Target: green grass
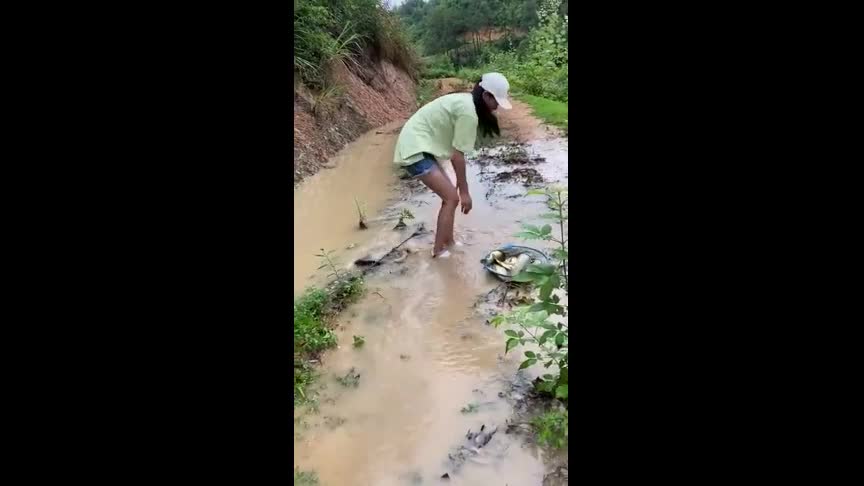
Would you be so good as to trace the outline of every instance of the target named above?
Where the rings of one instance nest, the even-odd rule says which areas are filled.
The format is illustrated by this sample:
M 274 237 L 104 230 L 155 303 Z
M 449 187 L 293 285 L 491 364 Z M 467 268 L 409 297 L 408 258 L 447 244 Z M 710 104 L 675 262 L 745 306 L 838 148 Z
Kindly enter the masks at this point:
M 555 410 L 547 412 L 533 419 L 532 424 L 535 428 L 537 432 L 537 439 L 539 444 L 546 445 L 556 448 L 562 448 L 566 446 L 568 442 L 568 412 Z
M 313 472 L 302 471 L 295 467 L 294 474 L 294 486 L 316 486 L 319 484 L 317 476 L 318 475 Z
M 308 402 L 310 398 L 307 393 L 308 387 L 315 381 L 316 373 L 309 361 L 325 350 L 335 346 L 337 341 L 335 333 L 329 327 L 330 319 L 363 293 L 363 279 L 355 275 L 336 280 L 325 289 L 310 288 L 301 297 L 294 301 L 294 400 L 296 405 Z
M 525 94 L 515 95 L 520 100 L 528 104 L 532 107 L 534 114 L 539 118 L 550 124 L 566 129 L 568 128 L 568 107 L 567 103 L 552 100 L 536 96 Z

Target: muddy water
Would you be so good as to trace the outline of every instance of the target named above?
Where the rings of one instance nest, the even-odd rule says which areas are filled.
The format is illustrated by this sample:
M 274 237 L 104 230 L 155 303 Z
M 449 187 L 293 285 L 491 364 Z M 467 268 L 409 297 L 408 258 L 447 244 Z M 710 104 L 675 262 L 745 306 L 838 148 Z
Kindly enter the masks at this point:
M 313 256 L 323 249 L 339 251 L 352 244 L 360 246 L 375 238 L 377 223 L 370 221 L 371 231 L 359 231 L 355 198 L 366 207 L 367 215 L 371 220 L 392 196 L 398 174 L 393 168 L 392 159 L 396 136 L 394 133 L 405 121 L 398 121 L 367 133 L 345 147 L 330 163 L 336 168 L 324 169 L 307 180 L 294 192 L 294 295 L 310 284 L 320 283 L 321 279 L 316 270 L 321 263 Z
M 368 276 L 366 297 L 339 316 L 339 347 L 324 356 L 317 411 L 296 416 L 294 466 L 316 472 L 323 486 L 439 484 L 441 475 L 448 472 L 452 485 L 542 485 L 547 468 L 542 450 L 526 446 L 520 436 L 505 433 L 505 422 L 513 413 L 510 403 L 499 398 L 513 379 L 520 360 L 512 354 L 504 358 L 502 331 L 492 328 L 474 306 L 477 300 L 499 284 L 478 263 L 491 248 L 514 240 L 520 221 L 536 223 L 533 217 L 545 209 L 540 199 L 502 196 L 524 193 L 525 188 L 514 184 L 498 187 L 487 197 L 490 186 L 476 163 L 467 168 L 474 208 L 470 215 L 457 215 L 456 238 L 465 244 L 453 251 L 449 259 L 432 260 L 429 255 L 433 241 L 431 233 L 409 240 L 405 245 L 409 252 L 404 262 L 385 266 Z M 395 221 L 386 218 L 403 207 L 410 208 L 420 222 L 433 229 L 440 201 L 428 191 L 417 191 L 408 196 L 397 185 L 389 165 L 394 135 L 377 138 L 383 150 L 369 148 L 369 143 L 356 144 L 343 153 L 339 166 L 310 180 L 315 187 L 295 196 L 295 204 L 309 193 L 318 203 L 303 198 L 297 210 L 312 228 L 295 229 L 295 256 L 295 263 L 307 273 L 295 278 L 295 291 L 307 282 L 318 264 L 313 259 L 301 260 L 325 243 L 336 250 L 357 242 L 357 248 L 339 252 L 342 261 L 351 261 L 356 255 L 391 247 L 412 232 L 391 230 Z M 559 179 L 566 177 L 566 141 L 542 141 L 528 149 L 546 157 L 542 174 Z M 372 205 L 377 224 L 362 234 L 354 229 L 356 222 L 341 206 L 353 200 L 347 190 L 362 191 Z M 500 430 L 480 453 L 463 462 L 448 459 L 464 443 L 467 430 L 477 431 L 483 425 Z M 360 375 L 358 387 L 343 386 L 334 377 L 344 375 L 353 367 Z M 366 345 L 356 349 L 351 344 L 353 335 L 364 336 Z M 364 174 L 362 183 L 354 173 L 361 166 L 374 174 Z M 330 204 L 327 194 L 335 194 L 339 204 Z

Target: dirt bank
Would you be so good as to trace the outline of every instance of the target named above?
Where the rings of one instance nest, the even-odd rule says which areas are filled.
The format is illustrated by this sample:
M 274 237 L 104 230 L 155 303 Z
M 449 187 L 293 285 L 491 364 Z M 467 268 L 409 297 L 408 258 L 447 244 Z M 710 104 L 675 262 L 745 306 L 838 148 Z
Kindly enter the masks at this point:
M 295 84 L 294 102 L 294 186 L 326 165 L 328 160 L 347 144 L 366 132 L 400 118 L 407 118 L 416 109 L 416 84 L 409 75 L 385 60 L 375 61 L 367 59 L 361 61 L 359 67 L 346 68 L 344 64 L 338 63 L 330 67 L 331 89 L 311 91 L 304 86 Z

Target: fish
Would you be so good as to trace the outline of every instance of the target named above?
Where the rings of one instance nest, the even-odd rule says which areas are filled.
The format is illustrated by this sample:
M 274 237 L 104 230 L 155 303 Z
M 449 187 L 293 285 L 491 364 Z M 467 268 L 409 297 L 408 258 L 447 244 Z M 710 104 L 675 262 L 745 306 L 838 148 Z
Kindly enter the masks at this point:
M 501 275 L 510 276 L 514 276 L 520 273 L 532 260 L 532 259 L 528 254 L 522 254 L 508 258 L 504 261 L 498 260 L 488 266 L 495 272 Z
M 533 259 L 528 255 L 523 253 L 517 256 L 515 262 L 512 264 L 511 269 L 512 275 L 516 275 L 520 273 Z
M 485 262 L 486 264 L 490 265 L 499 260 L 503 258 L 504 258 L 504 253 L 498 250 L 496 250 L 487 255 Z

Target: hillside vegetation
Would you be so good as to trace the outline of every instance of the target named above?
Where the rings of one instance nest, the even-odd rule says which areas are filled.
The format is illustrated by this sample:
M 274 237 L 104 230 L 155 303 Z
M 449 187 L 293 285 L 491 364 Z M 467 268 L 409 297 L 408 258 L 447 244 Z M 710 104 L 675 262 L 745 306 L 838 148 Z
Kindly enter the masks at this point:
M 386 10 L 380 0 L 294 0 L 294 65 L 295 79 L 299 76 L 301 82 L 310 88 L 319 89 L 326 87 L 330 77 L 329 70 L 333 63 L 342 63 L 351 68 L 359 67 L 360 59 L 365 57 L 372 60 L 385 59 L 416 78 L 418 66 L 418 56 L 399 17 Z
M 567 1 L 556 0 L 409 0 L 396 11 L 408 26 L 412 39 L 424 55 L 422 76 L 426 78 L 458 77 L 475 82 L 484 72 L 497 71 L 507 76 L 515 94 L 526 94 L 566 103 L 569 99 L 568 88 L 568 28 Z M 500 33 L 494 41 L 484 40 L 484 34 L 492 31 Z

